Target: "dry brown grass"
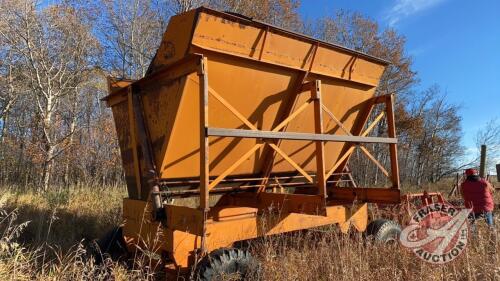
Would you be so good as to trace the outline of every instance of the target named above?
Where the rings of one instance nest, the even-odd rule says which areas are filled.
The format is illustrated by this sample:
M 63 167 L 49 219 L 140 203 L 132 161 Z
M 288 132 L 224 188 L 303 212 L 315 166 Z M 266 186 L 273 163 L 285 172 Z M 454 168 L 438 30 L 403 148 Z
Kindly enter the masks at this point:
M 106 188 L 87 187 L 83 188 L 73 188 L 62 191 L 52 191 L 41 195 L 30 191 L 20 192 L 13 188 L 1 188 L 0 205 L 6 210 L 17 210 L 19 222 L 29 221 L 28 225 L 21 235 L 19 240 L 30 245 L 38 246 L 45 243 L 56 245 L 64 250 L 74 246 L 78 241 L 95 239 L 121 223 L 122 198 L 126 196 L 126 190 L 122 187 L 110 187 Z
M 115 187 L 106 189 L 86 188 L 40 195 L 29 192 L 17 192 L 13 189 L 1 188 L 0 205 L 0 280 L 148 280 L 164 278 L 141 265 L 139 260 L 135 261 L 135 267 L 106 259 L 103 264 L 96 264 L 88 253 L 88 241 L 101 236 L 112 227 L 121 224 L 121 200 L 126 194 L 123 188 Z M 318 230 L 270 237 L 251 243 L 251 250 L 260 262 L 260 267 L 255 270 L 250 280 L 440 280 L 500 280 L 500 243 L 495 238 L 500 229 L 500 222 L 498 218 L 494 232 L 490 231 L 481 223 L 478 234 L 471 240 L 465 253 L 454 262 L 441 266 L 433 266 L 420 261 L 411 253 L 398 245 L 377 245 L 364 239 L 360 234 L 342 235 L 335 226 Z M 448 183 L 437 189 L 447 189 Z
M 350 237 L 339 233 L 336 228 L 321 234 L 310 232 L 285 239 L 283 237 L 266 239 L 264 243 L 256 247 L 262 266 L 261 280 L 344 280 L 348 281 L 359 280 L 500 280 L 500 245 L 497 240 L 491 239 L 486 229 L 481 229 L 481 233 L 469 245 L 465 253 L 456 260 L 443 266 L 430 265 L 417 259 L 412 253 L 398 245 L 377 245 L 369 241 L 365 241 L 361 236 L 357 234 Z
M 0 199 L 0 280 L 140 280 L 151 279 L 148 273 L 130 270 L 122 264 L 106 259 L 98 265 L 89 253 L 91 240 L 100 236 L 114 226 L 119 224 L 121 219 L 121 199 L 124 194 L 122 188 L 111 188 L 107 190 L 91 189 L 75 189 L 70 191 L 47 193 L 42 196 L 31 192 L 17 192 L 11 188 L 3 188 Z

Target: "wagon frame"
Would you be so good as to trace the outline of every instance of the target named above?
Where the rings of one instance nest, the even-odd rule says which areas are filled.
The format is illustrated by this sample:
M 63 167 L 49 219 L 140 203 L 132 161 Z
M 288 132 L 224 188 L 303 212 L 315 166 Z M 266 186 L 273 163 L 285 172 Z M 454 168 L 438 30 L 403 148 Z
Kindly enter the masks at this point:
M 267 129 L 260 128 L 212 86 L 210 76 L 209 59 L 217 55 L 214 49 L 193 47 L 178 59 L 165 63 L 158 63 L 158 53 L 147 75 L 138 81 L 108 79 L 110 95 L 104 99 L 113 110 L 117 130 L 121 130 L 119 121 L 128 126 L 133 167 L 131 174 L 134 181 L 128 182 L 130 194 L 136 194 L 135 198 L 124 198 L 123 216 L 125 221 L 123 232 L 130 250 L 142 243 L 160 253 L 171 269 L 184 270 L 195 264 L 199 258 L 217 249 L 231 246 L 236 242 L 264 236 L 338 223 L 342 231 L 347 232 L 352 224 L 357 231 L 365 231 L 368 220 L 368 203 L 396 204 L 400 202 L 399 177 L 394 109 L 394 94 L 374 96 L 362 101 L 358 115 L 349 129 L 322 101 L 324 79 L 338 79 L 354 84 L 363 84 L 372 91 L 376 85 L 371 82 L 353 79 L 357 61 L 363 59 L 370 63 L 388 65 L 383 61 L 358 52 L 335 46 L 263 23 L 208 9 L 203 7 L 173 19 L 174 23 L 193 16 L 199 25 L 201 13 L 227 21 L 242 22 L 262 30 L 260 54 L 237 59 L 284 69 L 296 75 L 295 81 L 273 125 Z M 158 157 L 148 122 L 152 117 L 148 115 L 144 99 L 149 89 L 187 80 L 194 73 L 197 77 L 197 89 L 198 103 L 191 108 L 198 111 L 199 143 L 199 177 L 161 177 Z M 372 187 L 340 187 L 350 157 L 357 147 L 392 181 L 389 188 Z M 311 45 L 300 68 L 263 60 L 269 34 L 279 34 Z M 255 143 L 237 158 L 231 160 L 232 164 L 216 174 L 211 174 L 211 141 L 225 139 L 254 139 Z M 351 57 L 346 76 L 336 77 L 315 71 L 315 62 L 319 48 L 332 48 Z M 306 170 L 281 148 L 282 141 L 299 141 L 314 143 L 315 171 Z M 215 102 L 241 123 L 241 127 L 231 128 L 212 125 L 209 114 Z M 390 174 L 363 144 L 378 143 L 390 145 Z M 289 124 L 311 106 L 313 114 L 311 122 L 314 132 L 295 132 L 288 129 Z M 234 174 L 240 165 L 255 155 L 257 151 L 262 151 L 262 168 L 259 174 Z M 335 162 L 331 163 L 325 160 L 325 145 L 331 142 L 344 144 Z M 368 137 L 370 133 L 385 115 L 387 119 L 387 137 Z M 196 207 L 178 206 L 170 199 L 189 196 L 200 198 Z M 277 156 L 287 162 L 296 172 L 272 172 Z M 324 115 L 339 128 L 335 133 L 325 132 Z M 125 104 L 127 120 L 119 120 L 116 109 L 119 104 Z M 385 108 L 367 124 L 376 105 L 381 105 Z M 222 195 L 215 204 L 210 205 L 210 197 L 213 193 Z M 298 96 L 308 94 L 306 101 L 301 103 Z M 127 148 L 120 144 L 123 159 Z M 164 49 L 165 37 L 160 50 Z M 234 91 L 246 91 L 240 88 Z

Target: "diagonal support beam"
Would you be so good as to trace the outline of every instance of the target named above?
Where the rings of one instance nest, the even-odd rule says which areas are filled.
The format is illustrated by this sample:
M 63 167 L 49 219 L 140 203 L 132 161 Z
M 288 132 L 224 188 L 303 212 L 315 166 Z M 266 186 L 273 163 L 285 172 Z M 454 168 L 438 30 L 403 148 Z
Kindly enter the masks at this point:
M 294 161 L 276 145 L 273 143 L 268 143 L 270 146 L 271 147 L 282 157 L 299 172 L 310 182 L 313 183 L 313 180 L 311 176 L 305 171 Z
M 355 125 L 352 130 L 352 134 L 355 136 L 365 137 L 371 132 L 378 122 L 382 119 L 383 115 L 379 114 L 375 119 L 364 132 L 363 129 L 374 107 L 378 104 L 385 103 L 387 107 L 387 100 L 392 96 L 388 95 L 384 95 L 382 96 L 374 97 L 367 101 L 366 107 L 361 113 L 359 117 L 359 121 Z M 336 163 L 337 169 L 342 171 L 347 164 L 350 154 L 352 154 L 354 143 L 348 143 L 343 150 L 346 154 L 350 150 L 349 156 L 344 159 L 342 163 Z M 330 175 L 334 173 L 336 171 L 330 171 Z
M 379 161 L 371 154 L 367 148 L 362 145 L 359 146 L 359 147 L 364 154 L 380 169 L 383 174 L 387 177 L 389 176 L 389 173 L 387 171 Z
M 361 135 L 362 137 L 366 136 L 371 132 L 384 116 L 386 114 L 383 112 L 381 112 L 374 120 L 369 126 Z
M 322 108 L 327 114 L 346 134 L 351 135 L 352 135 L 350 131 L 346 128 L 345 127 L 341 121 L 336 118 L 332 112 L 323 104 L 322 103 Z
M 346 161 L 350 156 L 355 149 L 355 147 L 353 144 L 335 164 L 329 171 L 327 174 L 326 178 L 328 179 L 342 163 Z M 383 112 L 378 115 L 365 131 L 359 136 L 363 137 L 366 137 L 373 129 L 376 125 L 384 116 L 384 112 Z M 381 165 L 369 152 L 365 147 L 361 146 L 362 151 L 377 165 L 386 176 L 388 176 L 388 172 Z
M 311 60 L 309 70 L 304 72 L 300 72 L 297 77 L 295 81 L 291 90 L 292 95 L 284 104 L 280 114 L 281 116 L 275 121 L 281 123 L 282 118 L 285 118 L 291 113 L 295 106 L 299 95 L 302 91 L 303 84 L 304 84 L 314 63 L 315 54 L 317 49 L 316 47 L 313 54 L 308 56 L 308 61 L 311 55 Z M 265 150 L 263 154 L 263 162 L 262 177 L 264 178 L 261 182 L 261 187 L 258 191 L 259 195 L 263 190 L 264 192 L 264 187 L 267 183 L 273 167 L 276 154 L 274 150 L 270 148 L 269 150 Z M 279 146 L 281 142 L 279 139 L 273 142 Z
M 250 150 L 241 157 L 232 165 L 222 173 L 215 179 L 209 184 L 209 190 L 213 188 L 218 184 L 227 176 L 232 172 L 238 167 L 253 154 L 253 153 L 264 145 L 263 143 L 259 143 L 255 145 L 250 149 Z
M 325 177 L 327 179 L 329 178 L 340 165 L 353 153 L 356 147 L 354 146 L 353 146 L 349 148 L 344 154 L 333 166 L 329 171 Z
M 382 119 L 384 115 L 387 117 L 388 137 L 391 139 L 396 139 L 394 112 L 394 94 L 384 95 L 373 98 L 368 102 L 367 107 L 362 114 L 360 121 L 353 130 L 353 135 L 357 135 L 361 137 L 366 137 Z M 397 189 L 399 188 L 399 169 L 397 161 L 397 142 L 389 143 L 391 160 L 391 174 L 392 188 Z M 381 112 L 368 127 L 364 132 L 363 128 L 371 112 L 376 104 L 385 104 L 385 112 Z M 343 170 L 349 159 L 349 157 L 352 153 L 351 150 L 355 144 L 351 143 L 345 147 L 346 155 L 350 150 L 349 156 L 343 159 L 343 163 L 336 163 L 335 165 L 337 170 Z M 369 154 L 375 159 L 369 152 L 368 150 L 362 151 L 370 158 Z M 333 174 L 336 170 L 330 171 L 329 175 Z M 384 168 L 380 164 L 379 168 Z M 388 171 L 384 169 L 384 174 Z
M 360 113 L 357 121 L 354 125 L 351 131 L 353 135 L 357 136 L 363 132 L 363 129 L 375 105 L 375 104 L 379 103 L 378 98 L 372 98 L 366 101 L 364 109 Z M 334 170 L 330 170 L 329 175 L 330 177 L 336 170 L 343 171 L 349 160 L 349 156 L 351 155 L 354 150 L 355 143 L 347 143 L 342 150 L 342 153 L 344 153 L 344 156 L 347 155 L 340 163 L 338 162 L 334 165 L 335 169 Z M 336 177 L 333 179 L 335 180 L 338 178 Z
M 309 99 L 307 102 L 302 105 L 296 110 L 291 114 L 284 120 L 271 131 L 276 132 L 280 130 L 286 126 L 296 117 L 307 108 L 307 107 L 312 101 L 312 99 Z
M 257 128 L 246 118 L 236 109 L 212 88 L 209 85 L 208 89 L 210 94 L 216 99 L 224 106 L 236 117 L 241 121 L 249 128 L 253 130 L 257 130 Z

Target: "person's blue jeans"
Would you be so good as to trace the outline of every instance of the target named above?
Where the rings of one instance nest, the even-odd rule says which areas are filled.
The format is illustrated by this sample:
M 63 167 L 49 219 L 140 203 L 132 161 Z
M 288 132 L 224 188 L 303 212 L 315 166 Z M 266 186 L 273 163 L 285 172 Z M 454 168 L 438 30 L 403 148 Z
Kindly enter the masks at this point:
M 493 226 L 494 225 L 493 214 L 491 211 L 490 212 L 486 212 L 485 214 L 485 218 L 487 223 L 489 226 Z
M 484 218 L 489 227 L 494 225 L 493 214 L 490 210 L 490 212 L 476 213 L 471 213 L 469 216 L 472 226 L 476 220 L 480 218 Z

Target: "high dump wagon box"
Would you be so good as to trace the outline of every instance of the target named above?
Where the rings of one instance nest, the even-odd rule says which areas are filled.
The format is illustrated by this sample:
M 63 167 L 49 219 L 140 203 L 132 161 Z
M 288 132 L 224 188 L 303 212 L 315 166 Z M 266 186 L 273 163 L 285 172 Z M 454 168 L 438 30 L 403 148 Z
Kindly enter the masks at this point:
M 143 243 L 150 246 L 156 240 L 156 252 L 161 252 L 175 269 L 184 269 L 195 263 L 197 258 L 220 248 L 230 247 L 234 242 L 268 235 L 336 223 L 346 232 L 352 224 L 359 232 L 367 226 L 367 203 L 397 203 L 400 199 L 397 154 L 392 95 L 375 96 L 376 87 L 388 63 L 381 59 L 314 39 L 237 15 L 216 11 L 202 7 L 173 17 L 145 77 L 137 81 L 109 79 L 109 96 L 104 99 L 113 111 L 129 196 L 124 202 L 124 235 L 129 244 Z M 392 185 L 386 188 L 361 187 L 344 184 L 349 158 L 357 148 L 365 154 L 391 179 Z M 389 146 L 391 167 L 383 167 L 365 147 L 365 143 L 384 143 Z M 382 118 L 387 118 L 387 137 L 369 137 L 370 132 Z M 383 108 L 376 117 L 372 113 L 376 105 Z M 266 220 L 266 228 L 260 226 L 261 220 Z M 194 200 L 176 199 L 189 196 Z

